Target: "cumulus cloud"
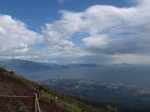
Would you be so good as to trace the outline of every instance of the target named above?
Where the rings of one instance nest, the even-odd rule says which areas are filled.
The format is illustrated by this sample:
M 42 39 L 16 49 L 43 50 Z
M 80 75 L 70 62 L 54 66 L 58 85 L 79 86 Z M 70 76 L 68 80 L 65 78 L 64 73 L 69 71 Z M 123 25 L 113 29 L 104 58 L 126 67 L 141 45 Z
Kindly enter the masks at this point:
M 16 53 L 27 52 L 28 50 L 28 46 L 32 44 L 33 44 L 38 41 L 40 37 L 39 36 L 38 34 L 34 32 L 29 30 L 24 23 L 18 20 L 13 19 L 11 16 L 7 15 L 0 15 L 0 53 Z
M 101 47 L 106 47 L 105 44 L 106 46 L 107 36 L 105 35 L 98 35 L 96 36 L 83 38 L 82 41 L 88 46 L 93 46 L 98 47 L 96 46 Z
M 62 27 L 62 26 L 56 24 L 60 24 L 58 23 L 54 24 L 46 24 L 45 28 L 43 28 L 42 36 L 45 44 L 46 44 L 46 46 L 43 50 L 43 54 L 44 54 L 49 57 L 54 58 L 52 57 L 56 58 L 61 56 L 62 57 L 72 57 L 81 56 L 87 53 L 85 52 L 87 51 L 85 51 L 81 49 L 77 46 L 69 39 L 70 34 L 69 32 L 71 31 L 68 31 L 68 32 L 63 28 Z M 65 33 L 65 31 L 67 32 L 68 33 Z M 63 29 L 64 32 L 62 32 Z M 58 27 L 59 26 L 61 27 Z
M 137 6 L 126 8 L 118 8 L 113 6 L 103 5 L 97 5 L 89 7 L 89 8 L 82 12 L 75 12 L 63 10 L 59 12 L 62 14 L 62 18 L 60 20 L 56 21 L 53 23 L 47 23 L 46 25 L 46 29 L 43 30 L 50 36 L 46 36 L 48 40 L 47 42 L 58 43 L 54 45 L 65 46 L 69 48 L 65 50 L 63 49 L 60 50 L 64 51 L 74 51 L 69 53 L 71 54 L 74 52 L 75 55 L 77 50 L 78 51 L 83 53 L 82 57 L 87 56 L 93 54 L 99 54 L 99 55 L 103 54 L 107 55 L 124 54 L 140 54 L 149 55 L 150 51 L 149 49 L 150 47 L 150 38 L 148 37 L 150 28 L 150 15 L 148 12 L 150 4 L 150 0 L 139 0 Z M 81 37 L 80 38 L 83 43 L 83 45 L 78 47 L 70 40 L 73 38 L 78 38 L 73 35 L 81 33 L 86 35 Z M 72 49 L 77 48 L 76 51 Z M 64 44 L 62 45 L 59 44 Z
M 148 12 L 150 4 L 150 1 L 146 0 L 142 0 L 144 1 L 139 1 L 139 5 L 134 7 L 126 8 L 118 8 L 113 6 L 101 5 L 97 5 L 89 7 L 89 8 L 82 12 L 61 11 L 62 15 L 62 19 L 52 24 L 46 24 L 52 28 L 50 29 L 54 31 L 61 36 L 67 38 L 72 38 L 75 33 L 81 33 L 81 32 L 89 35 L 89 37 L 82 37 L 81 41 L 83 41 L 89 50 L 96 52 L 109 53 L 107 54 L 124 53 L 149 53 L 150 50 L 148 48 L 150 47 L 149 43 L 150 39 L 147 36 L 149 35 L 150 23 L 150 15 Z M 54 28 L 52 27 L 55 26 Z M 103 36 L 106 35 L 108 36 Z
M 150 13 L 148 12 L 150 5 L 150 0 L 138 0 L 137 5 L 133 7 L 119 8 L 114 6 L 104 5 L 98 5 L 92 6 L 80 12 L 76 12 L 64 10 L 60 11 L 61 15 L 61 19 L 51 23 L 46 23 L 43 29 L 41 35 L 28 29 L 24 23 L 20 21 L 14 19 L 10 16 L 6 15 L 0 15 L 0 53 L 7 52 L 26 52 L 26 57 L 30 56 L 34 58 L 34 55 L 39 56 L 37 57 L 42 59 L 49 58 L 46 60 L 55 60 L 58 62 L 62 61 L 69 62 L 79 60 L 77 61 L 88 60 L 92 60 L 95 62 L 97 62 L 93 60 L 99 60 L 104 58 L 101 57 L 106 57 L 104 60 L 118 61 L 127 61 L 134 58 L 138 60 L 143 57 L 141 56 L 146 56 L 147 61 L 149 59 L 150 49 L 150 37 L 149 39 L 150 31 Z M 34 50 L 28 46 L 36 44 L 38 40 L 45 46 L 41 49 L 37 50 L 37 49 Z M 78 38 L 80 42 L 80 45 L 73 41 L 74 38 Z M 61 0 L 62 3 L 65 0 Z M 79 37 L 75 36 L 78 35 Z M 39 39 L 42 38 L 42 40 Z

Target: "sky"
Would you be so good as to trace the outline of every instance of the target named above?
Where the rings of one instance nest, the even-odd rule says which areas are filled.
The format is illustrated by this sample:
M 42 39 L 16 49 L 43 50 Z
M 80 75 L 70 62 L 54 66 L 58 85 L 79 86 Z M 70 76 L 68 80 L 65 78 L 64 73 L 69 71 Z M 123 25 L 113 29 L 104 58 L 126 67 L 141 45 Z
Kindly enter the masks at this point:
M 150 0 L 23 0 L 12 0 L 14 1 L 6 0 L 0 0 L 0 60 L 9 59 L 19 59 L 30 60 L 40 62 L 59 63 L 63 64 L 72 63 L 88 63 L 107 64 L 120 63 L 143 64 L 150 64 L 150 20 L 150 15 L 149 10 L 150 4 Z

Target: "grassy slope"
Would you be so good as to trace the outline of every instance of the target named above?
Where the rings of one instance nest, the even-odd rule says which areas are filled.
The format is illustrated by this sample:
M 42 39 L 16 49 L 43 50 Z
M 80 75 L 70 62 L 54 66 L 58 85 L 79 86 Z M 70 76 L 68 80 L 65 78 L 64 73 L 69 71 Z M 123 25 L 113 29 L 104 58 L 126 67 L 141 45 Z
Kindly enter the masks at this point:
M 0 69 L 0 95 L 19 95 L 17 96 L 25 95 L 25 96 L 29 95 L 30 96 L 34 94 L 32 93 L 38 93 L 38 97 L 41 109 L 42 112 L 84 112 L 101 112 L 100 110 L 90 105 L 86 104 L 71 97 L 63 94 L 57 93 L 58 92 L 45 88 L 47 87 L 41 86 L 35 83 L 20 76 L 16 75 L 12 72 L 9 72 L 1 68 Z M 5 112 L 26 112 L 27 109 L 28 111 L 28 112 L 32 111 L 32 108 L 33 102 L 32 98 L 4 98 L 0 97 L 0 111 Z M 58 99 L 56 101 L 56 95 Z

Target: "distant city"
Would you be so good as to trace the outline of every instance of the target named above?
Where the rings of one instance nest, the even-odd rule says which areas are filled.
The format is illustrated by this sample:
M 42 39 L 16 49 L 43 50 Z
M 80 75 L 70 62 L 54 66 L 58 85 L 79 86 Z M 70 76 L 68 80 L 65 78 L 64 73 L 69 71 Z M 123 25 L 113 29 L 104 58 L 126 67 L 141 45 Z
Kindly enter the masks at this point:
M 54 88 L 53 89 L 63 93 L 71 95 L 77 97 L 81 99 L 84 99 L 94 104 L 99 107 L 103 104 L 109 104 L 116 105 L 122 109 L 137 110 L 135 109 L 140 110 L 142 111 L 150 109 L 150 84 L 149 86 L 145 85 L 130 84 L 118 83 L 112 83 L 101 81 L 91 80 L 73 79 L 50 79 L 46 80 L 39 80 L 35 82 L 39 82 L 37 83 L 47 86 L 50 88 Z

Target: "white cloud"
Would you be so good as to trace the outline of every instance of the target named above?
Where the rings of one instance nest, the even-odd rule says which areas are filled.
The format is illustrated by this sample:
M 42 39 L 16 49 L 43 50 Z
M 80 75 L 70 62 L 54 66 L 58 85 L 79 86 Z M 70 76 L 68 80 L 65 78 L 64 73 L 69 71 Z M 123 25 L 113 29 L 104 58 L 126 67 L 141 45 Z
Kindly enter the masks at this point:
M 139 0 L 137 6 L 126 8 L 118 8 L 113 6 L 103 5 L 97 5 L 89 7 L 89 8 L 82 12 L 62 11 L 61 10 L 62 18 L 54 23 L 50 23 L 46 24 L 47 28 L 43 30 L 46 31 L 49 36 L 46 36 L 49 42 L 55 43 L 56 46 L 68 46 L 68 50 L 61 49 L 62 51 L 61 55 L 62 53 L 67 54 L 66 51 L 73 51 L 69 53 L 72 54 L 74 53 L 76 55 L 78 51 L 85 55 L 85 56 L 91 54 L 88 52 L 95 53 L 103 53 L 108 55 L 111 54 L 140 54 L 138 55 L 145 54 L 145 55 L 150 53 L 149 47 L 150 49 L 149 41 L 150 43 L 150 38 L 148 37 L 150 30 L 150 13 L 148 12 L 150 5 L 150 1 L 148 0 Z M 84 45 L 80 46 L 79 46 L 77 52 L 74 48 L 78 48 L 77 47 L 71 40 L 71 38 L 76 38 L 74 35 L 77 33 L 82 33 L 86 35 L 80 39 L 83 41 Z M 66 43 L 62 45 L 59 45 L 63 43 Z
M 146 53 L 149 53 L 149 50 L 146 48 L 149 47 L 148 41 L 150 41 L 147 36 L 149 35 L 150 23 L 150 13 L 148 12 L 150 4 L 150 1 L 146 0 L 144 0 L 137 6 L 129 8 L 119 8 L 112 6 L 103 5 L 99 5 L 93 6 L 89 8 L 82 12 L 78 12 L 78 13 L 66 11 L 62 12 L 63 16 L 63 18 L 58 22 L 62 24 L 57 25 L 62 27 L 62 32 L 68 31 L 67 33 L 69 37 L 75 33 L 80 32 L 84 32 L 89 34 L 89 37 L 95 37 L 93 38 L 89 38 L 85 37 L 85 39 L 81 39 L 85 42 L 85 40 L 89 40 L 87 41 L 86 41 L 86 45 L 93 47 L 94 46 L 98 44 L 97 49 L 101 50 L 102 45 L 106 46 L 107 44 L 108 48 L 112 48 L 112 52 L 115 51 L 113 52 L 127 53 L 126 49 L 127 51 L 128 49 L 131 54 L 131 52 L 135 53 L 144 53 L 143 50 Z M 102 36 L 103 34 L 108 36 L 109 38 L 105 39 L 99 38 L 97 38 Z M 97 39 L 102 39 L 105 44 L 101 44 L 101 41 L 97 41 Z M 132 49 L 134 46 L 133 50 L 129 50 L 131 45 Z M 141 52 L 137 51 L 140 47 Z M 106 51 L 103 50 L 102 52 L 108 52 L 106 48 Z M 126 36 L 125 33 L 129 33 Z M 129 45 L 127 46 L 121 46 L 123 45 Z M 97 35 L 97 37 L 94 36 Z M 117 48 L 114 47 L 119 47 Z
M 86 45 L 89 46 L 96 46 L 94 47 L 98 46 L 101 47 L 105 47 L 107 39 L 107 36 L 105 35 L 98 35 L 96 36 L 83 38 L 82 41 L 85 42 Z
M 68 38 L 72 38 L 72 36 L 76 33 L 82 33 L 89 34 L 89 37 L 95 37 L 95 34 L 98 38 L 99 37 L 102 35 L 106 35 L 110 36 L 113 33 L 111 30 L 116 30 L 114 32 L 119 33 L 122 31 L 118 31 L 118 30 L 120 27 L 124 27 L 124 26 L 131 21 L 128 20 L 132 19 L 131 16 L 132 18 L 134 14 L 137 14 L 136 9 L 137 8 L 118 8 L 111 6 L 101 5 L 97 5 L 95 6 L 89 7 L 89 8 L 82 12 L 75 12 L 65 11 L 61 11 L 62 15 L 62 19 L 53 23 L 46 24 L 47 28 L 46 31 L 48 31 L 56 35 L 55 36 L 55 37 Z M 82 39 L 83 41 L 87 39 Z M 94 41 L 94 38 L 91 39 Z M 105 43 L 104 40 L 103 42 Z M 100 42 L 99 45 L 101 44 Z M 86 38 L 85 36 L 84 38 Z M 96 37 L 95 39 L 97 39 Z M 94 42 L 93 44 L 95 44 Z
M 13 53 L 26 52 L 28 49 L 28 45 L 33 44 L 39 40 L 40 39 L 38 34 L 34 32 L 29 30 L 24 23 L 18 20 L 13 19 L 11 16 L 7 15 L 0 15 L 0 53 L 11 53 L 9 52 Z
M 80 20 L 76 19 L 70 19 L 68 20 L 66 19 L 71 17 L 69 13 L 63 11 L 64 15 L 67 15 L 59 21 L 57 21 L 54 23 L 47 23 L 43 28 L 42 35 L 44 42 L 46 45 L 47 46 L 43 49 L 43 53 L 41 54 L 45 54 L 46 57 L 52 58 L 56 57 L 54 58 L 63 57 L 61 58 L 68 57 L 66 58 L 70 57 L 70 58 L 83 56 L 89 54 L 88 51 L 83 50 L 78 46 L 73 43 L 73 41 L 71 41 L 71 37 L 72 35 L 80 30 L 80 28 L 78 29 L 75 24 L 80 24 Z M 79 15 L 77 14 L 73 15 L 75 17 Z M 79 19 L 81 18 L 79 17 L 78 17 Z

